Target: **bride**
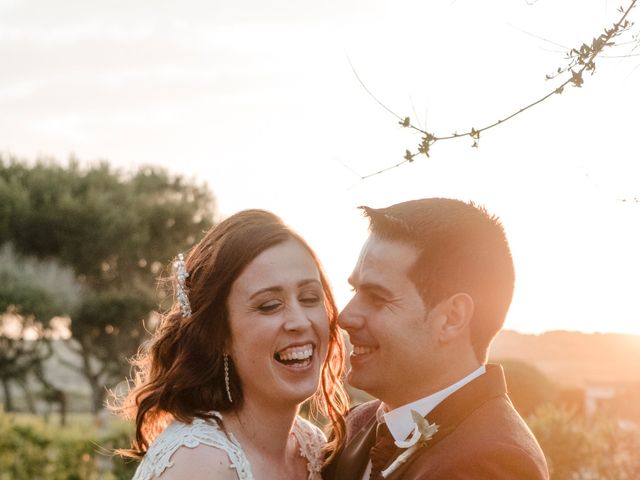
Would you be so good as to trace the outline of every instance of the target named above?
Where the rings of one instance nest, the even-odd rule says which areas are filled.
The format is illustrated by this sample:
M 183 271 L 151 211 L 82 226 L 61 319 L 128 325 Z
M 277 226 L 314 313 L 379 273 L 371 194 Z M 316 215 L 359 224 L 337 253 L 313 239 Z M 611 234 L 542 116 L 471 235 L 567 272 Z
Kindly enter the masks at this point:
M 136 436 L 131 449 L 122 453 L 142 459 L 133 480 L 160 479 L 301 479 L 318 480 L 325 456 L 343 439 L 344 425 L 340 415 L 346 409 L 347 399 L 340 381 L 343 371 L 344 346 L 337 325 L 337 310 L 327 281 L 317 258 L 305 241 L 285 225 L 277 216 L 263 210 L 248 210 L 233 215 L 210 230 L 186 256 L 179 255 L 176 264 L 176 302 L 155 331 L 153 339 L 136 361 L 137 371 L 133 387 L 118 409 L 136 419 Z M 328 445 L 321 430 L 298 415 L 301 403 L 311 397 L 311 407 L 327 417 L 335 433 Z

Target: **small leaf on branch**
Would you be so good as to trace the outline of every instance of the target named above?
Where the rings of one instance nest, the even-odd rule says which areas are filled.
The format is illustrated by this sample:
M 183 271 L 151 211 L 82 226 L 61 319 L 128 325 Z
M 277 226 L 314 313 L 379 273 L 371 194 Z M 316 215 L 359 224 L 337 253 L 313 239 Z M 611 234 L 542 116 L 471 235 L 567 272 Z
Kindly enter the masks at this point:
M 560 94 L 563 93 L 564 89 L 564 85 L 563 87 L 562 85 L 557 88 L 556 88 L 555 92 L 556 94 Z
M 591 49 L 596 50 L 602 48 L 604 45 L 606 37 L 603 33 L 602 35 L 598 37 L 593 39 L 592 42 Z
M 430 146 L 438 139 L 432 134 L 428 132 L 422 137 L 421 142 L 418 146 L 418 153 L 423 154 L 429 157 Z
M 405 117 L 403 120 L 398 122 L 401 126 L 405 128 L 410 127 L 411 123 L 410 122 L 410 117 Z
M 580 54 L 583 56 L 585 56 L 589 54 L 591 49 L 585 44 L 587 43 L 583 43 L 580 48 Z
M 404 159 L 408 161 L 408 162 L 412 162 L 413 160 L 413 154 L 408 150 L 405 151 Z
M 480 138 L 480 132 L 476 130 L 472 127 L 470 134 L 471 138 L 476 139 L 476 140 Z
M 583 78 L 582 77 L 582 72 L 580 71 L 577 72 L 573 70 L 571 70 L 572 76 L 571 81 L 576 87 L 580 88 L 584 82 Z

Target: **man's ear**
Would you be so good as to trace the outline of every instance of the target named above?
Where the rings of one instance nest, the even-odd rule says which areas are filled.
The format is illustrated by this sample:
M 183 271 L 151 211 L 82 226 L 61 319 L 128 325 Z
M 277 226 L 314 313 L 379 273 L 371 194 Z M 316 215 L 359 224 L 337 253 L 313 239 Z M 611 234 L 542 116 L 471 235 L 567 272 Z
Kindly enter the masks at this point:
M 433 311 L 438 311 L 438 315 L 441 320 L 439 331 L 439 338 L 443 343 L 447 343 L 458 338 L 462 335 L 467 335 L 468 327 L 474 311 L 474 303 L 472 297 L 465 293 L 457 293 L 439 303 Z

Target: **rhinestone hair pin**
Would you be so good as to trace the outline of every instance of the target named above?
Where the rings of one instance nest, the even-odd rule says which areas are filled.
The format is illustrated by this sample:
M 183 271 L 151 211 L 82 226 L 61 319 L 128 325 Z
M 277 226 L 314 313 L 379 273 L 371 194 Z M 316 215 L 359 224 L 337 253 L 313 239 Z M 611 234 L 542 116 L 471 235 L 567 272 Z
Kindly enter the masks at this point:
M 186 269 L 183 253 L 177 255 L 177 259 L 174 263 L 175 276 L 177 281 L 176 292 L 176 297 L 179 303 L 181 311 L 183 317 L 187 317 L 191 315 L 191 308 L 188 296 L 186 291 L 185 284 L 186 279 L 189 275 Z

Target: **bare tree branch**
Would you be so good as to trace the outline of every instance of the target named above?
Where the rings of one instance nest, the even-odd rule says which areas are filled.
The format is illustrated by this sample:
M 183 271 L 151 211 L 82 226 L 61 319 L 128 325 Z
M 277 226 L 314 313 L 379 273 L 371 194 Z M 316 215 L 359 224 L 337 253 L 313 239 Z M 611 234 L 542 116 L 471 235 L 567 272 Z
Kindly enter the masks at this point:
M 567 53 L 568 65 L 563 68 L 558 68 L 554 74 L 546 76 L 549 81 L 567 73 L 568 78 L 545 95 L 501 119 L 477 129 L 473 127 L 469 130 L 462 133 L 455 132 L 449 135 L 437 135 L 414 125 L 409 117 L 402 118 L 376 98 L 360 78 L 349 60 L 352 69 L 360 84 L 371 97 L 382 107 L 397 118 L 400 125 L 404 128 L 409 128 L 421 133 L 422 137 L 416 151 L 406 150 L 403 161 L 375 172 L 362 176 L 361 179 L 366 179 L 414 161 L 415 157 L 421 154 L 429 156 L 432 147 L 436 142 L 465 137 L 470 137 L 473 141 L 472 147 L 477 148 L 481 133 L 491 129 L 508 121 L 557 94 L 561 94 L 567 86 L 581 87 L 584 82 L 584 72 L 590 72 L 593 76 L 596 66 L 595 61 L 604 49 L 615 45 L 614 38 L 629 30 L 634 25 L 627 18 L 638 0 L 631 0 L 627 8 L 619 7 L 618 11 L 621 15 L 617 22 L 610 28 L 605 28 L 604 33 L 594 38 L 590 44 L 584 43 L 578 48 L 573 48 Z M 632 43 L 636 43 L 632 51 L 640 45 L 640 34 L 636 34 Z M 635 56 L 635 54 L 629 54 L 622 57 Z

